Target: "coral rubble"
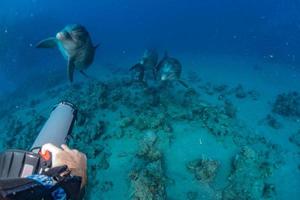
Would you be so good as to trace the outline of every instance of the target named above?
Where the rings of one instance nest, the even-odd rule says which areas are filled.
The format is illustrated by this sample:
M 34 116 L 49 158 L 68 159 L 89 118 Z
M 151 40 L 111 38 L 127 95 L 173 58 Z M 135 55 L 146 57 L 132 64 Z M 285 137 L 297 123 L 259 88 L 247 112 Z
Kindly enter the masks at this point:
M 11 116 L 9 119 L 5 128 L 6 131 L 5 136 L 5 144 L 6 148 L 28 149 L 29 149 L 31 144 L 33 144 L 33 143 L 43 124 L 45 123 L 46 119 L 45 117 L 33 111 L 29 115 L 30 120 L 28 121 L 24 121 L 19 118 L 15 116 Z
M 249 199 L 272 198 L 277 188 L 266 180 L 281 163 L 281 150 L 279 146 L 271 143 L 265 138 L 248 130 L 242 129 L 238 120 L 237 109 L 232 100 L 233 95 L 241 100 L 249 96 L 254 99 L 259 95 L 254 91 L 247 92 L 241 85 L 231 90 L 227 85 L 215 85 L 208 83 L 200 88 L 208 95 L 219 95 L 218 105 L 208 103 L 201 99 L 201 93 L 193 89 L 181 90 L 169 84 L 162 87 L 156 87 L 131 83 L 127 80 L 116 79 L 103 82 L 93 81 L 75 84 L 70 87 L 58 87 L 50 89 L 45 94 L 58 101 L 63 100 L 70 101 L 77 105 L 79 110 L 78 117 L 72 136 L 69 141 L 69 145 L 86 153 L 89 159 L 88 167 L 90 183 L 93 187 L 88 187 L 88 195 L 92 196 L 92 191 L 108 192 L 115 189 L 117 184 L 110 178 L 103 180 L 97 178 L 102 172 L 106 173 L 113 168 L 112 156 L 115 152 L 111 149 L 110 145 L 118 140 L 129 139 L 133 141 L 132 145 L 138 148 L 137 141 L 141 143 L 137 151 L 129 152 L 117 152 L 118 158 L 130 158 L 134 166 L 130 167 L 129 180 L 131 198 L 137 200 L 158 200 L 167 199 L 167 185 L 165 155 L 164 149 L 160 145 L 165 142 L 160 138 L 180 139 L 180 135 L 176 133 L 178 124 L 187 124 L 203 130 L 204 134 L 211 135 L 218 139 L 232 138 L 234 148 L 242 148 L 240 152 L 233 158 L 232 170 L 228 179 L 228 184 L 223 191 L 223 199 Z M 27 117 L 31 119 L 28 123 L 24 119 L 16 117 L 17 111 L 10 114 L 6 124 L 6 146 L 25 149 L 29 147 L 38 132 L 46 119 L 31 108 L 41 104 L 41 99 L 33 99 L 26 104 L 32 111 Z M 186 163 L 186 167 L 194 176 L 200 182 L 211 185 L 214 181 L 220 165 L 219 161 L 208 159 L 197 159 Z M 273 112 L 287 116 L 295 116 L 300 115 L 298 94 L 293 94 L 278 96 L 273 108 Z M 269 126 L 277 129 L 281 127 L 275 115 L 269 115 L 266 120 Z M 186 194 L 187 199 L 198 199 L 202 194 L 191 189 Z M 299 132 L 290 138 L 291 142 L 300 145 Z M 190 79 L 199 79 L 191 76 Z
M 218 161 L 214 160 L 206 159 L 196 159 L 198 160 L 191 161 L 186 165 L 187 169 L 193 173 L 196 179 L 202 181 L 200 182 L 208 183 L 214 180 L 215 176 L 216 176 L 217 170 L 219 166 L 220 165 Z
M 206 104 L 200 104 L 192 110 L 192 111 L 194 118 L 198 118 L 203 124 L 203 126 L 207 128 L 213 135 L 218 136 L 225 136 L 231 134 L 232 134 L 233 128 L 232 130 L 233 125 L 231 117 L 232 117 L 232 113 L 228 117 L 228 112 L 224 112 L 222 108 L 214 106 L 204 105 Z
M 227 187 L 223 191 L 222 199 L 227 200 L 239 199 L 243 200 L 256 199 L 263 199 L 267 197 L 269 198 L 274 195 L 275 188 L 266 182 L 266 178 L 270 176 L 270 173 L 266 173 L 267 167 L 258 154 L 252 149 L 246 146 L 241 149 L 241 151 L 233 158 L 233 169 L 228 179 L 229 183 Z
M 163 163 L 163 157 L 161 152 L 155 147 L 156 139 L 156 135 L 152 132 L 147 132 L 141 144 L 141 150 L 137 154 L 140 159 L 138 166 L 133 169 L 129 174 L 131 186 L 131 195 L 132 199 L 137 200 L 162 200 L 167 199 L 166 190 L 166 178 L 164 174 Z
M 291 92 L 287 93 L 279 94 L 276 98 L 275 103 L 274 101 L 273 106 L 272 110 L 273 112 L 286 117 L 300 117 L 300 96 L 298 92 Z
M 299 147 L 300 147 L 300 129 L 298 132 L 289 137 L 289 141 L 293 143 Z
M 280 129 L 282 126 L 280 122 L 272 115 L 268 114 L 266 118 L 265 119 L 266 122 L 268 126 L 269 126 L 274 129 Z
M 242 99 L 247 97 L 247 93 L 244 89 L 242 85 L 239 84 L 234 90 L 235 92 L 235 96 L 238 98 Z

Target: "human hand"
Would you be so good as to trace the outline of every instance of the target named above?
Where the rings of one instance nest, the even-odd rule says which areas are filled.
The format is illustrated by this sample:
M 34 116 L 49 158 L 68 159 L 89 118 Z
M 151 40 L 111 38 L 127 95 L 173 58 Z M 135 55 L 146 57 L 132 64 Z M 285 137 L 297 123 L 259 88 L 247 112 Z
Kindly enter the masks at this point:
M 61 145 L 61 149 L 52 144 L 49 143 L 42 146 L 41 153 L 44 154 L 48 151 L 51 153 L 52 159 L 52 167 L 56 167 L 60 166 L 67 165 L 70 170 L 72 175 L 82 177 L 82 179 L 81 188 L 86 185 L 87 181 L 87 160 L 86 155 L 82 153 L 75 149 L 71 149 L 66 145 L 65 144 Z

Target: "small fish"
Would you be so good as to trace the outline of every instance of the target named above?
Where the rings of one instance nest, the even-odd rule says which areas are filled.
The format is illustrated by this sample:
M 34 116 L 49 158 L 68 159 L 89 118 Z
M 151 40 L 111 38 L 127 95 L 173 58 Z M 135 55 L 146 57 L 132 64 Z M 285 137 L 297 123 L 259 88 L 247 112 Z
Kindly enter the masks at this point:
M 73 76 L 75 69 L 79 70 L 83 75 L 88 76 L 84 72 L 93 62 L 96 48 L 100 45 L 94 46 L 87 30 L 82 25 L 76 24 L 68 25 L 61 31 L 56 34 L 56 37 L 51 37 L 41 41 L 35 46 L 38 48 L 53 48 L 58 47 L 63 56 L 68 62 L 67 71 L 70 82 L 74 81 L 73 80 Z
M 189 87 L 185 82 L 180 79 L 182 68 L 182 66 L 180 62 L 176 59 L 169 56 L 168 55 L 166 52 L 164 58 L 160 61 L 156 68 L 155 73 L 161 81 L 177 81 L 185 87 L 187 88 Z

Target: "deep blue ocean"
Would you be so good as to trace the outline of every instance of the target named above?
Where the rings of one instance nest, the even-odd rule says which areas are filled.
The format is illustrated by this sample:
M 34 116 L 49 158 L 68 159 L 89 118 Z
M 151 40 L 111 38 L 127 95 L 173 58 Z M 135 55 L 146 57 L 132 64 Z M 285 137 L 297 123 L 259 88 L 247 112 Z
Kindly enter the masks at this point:
M 0 148 L 28 148 L 52 110 L 52 106 L 64 99 L 72 100 L 79 107 L 82 123 L 75 124 L 74 136 L 69 144 L 87 154 L 89 175 L 86 199 L 184 200 L 211 199 L 265 199 L 300 200 L 300 0 L 223 0 L 197 1 L 155 0 L 149 1 L 127 0 L 1 0 L 0 6 Z M 53 37 L 68 24 L 81 24 L 87 29 L 94 45 L 99 44 L 94 61 L 86 72 L 92 79 L 88 79 L 75 71 L 73 84 L 68 81 L 67 64 L 57 49 L 37 49 L 36 44 L 45 38 Z M 182 63 L 181 79 L 187 83 L 188 89 L 174 81 L 167 88 L 156 87 L 157 81 L 145 76 L 147 86 L 129 84 L 131 77 L 129 69 L 141 59 L 146 49 L 155 49 L 159 55 L 159 60 L 163 59 L 164 51 Z
M 63 28 L 66 24 L 75 23 L 84 24 L 92 34 L 94 41 L 102 45 L 100 55 L 118 55 L 125 51 L 130 54 L 143 47 L 155 47 L 169 49 L 178 52 L 195 52 L 246 55 L 252 55 L 262 58 L 274 55 L 271 61 L 295 64 L 299 62 L 298 38 L 299 30 L 299 10 L 300 4 L 298 0 L 276 1 L 263 0 L 259 1 L 236 1 L 232 0 L 226 1 L 175 1 L 171 0 L 163 1 L 100 1 L 56 1 L 23 0 L 19 1 L 1 1 L 1 8 L 1 76 L 6 81 L 16 84 L 22 79 L 22 81 L 34 73 L 43 73 L 53 69 L 56 62 L 45 62 L 47 55 L 36 50 L 34 46 L 40 39 Z M 5 88 L 6 84 L 0 84 Z

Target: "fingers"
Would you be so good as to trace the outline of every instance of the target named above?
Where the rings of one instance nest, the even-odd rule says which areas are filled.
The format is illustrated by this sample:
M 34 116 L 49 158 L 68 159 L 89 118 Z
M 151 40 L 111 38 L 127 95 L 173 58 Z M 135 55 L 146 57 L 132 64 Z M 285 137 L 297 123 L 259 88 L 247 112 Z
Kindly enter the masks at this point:
M 70 149 L 67 145 L 63 144 L 62 143 L 61 148 L 65 151 L 70 152 L 78 154 L 80 153 L 78 150 L 74 149 Z
M 82 153 L 82 155 L 85 161 L 87 161 L 87 157 L 86 154 Z
M 77 154 L 81 153 L 78 151 L 79 150 L 74 149 L 72 151 Z
M 46 143 L 48 144 L 43 145 L 41 150 L 42 154 L 45 154 L 47 150 L 48 151 L 52 154 L 55 155 L 61 151 L 61 149 L 50 143 Z
M 72 151 L 66 144 L 62 144 L 61 147 L 64 151 L 68 151 L 68 152 Z

